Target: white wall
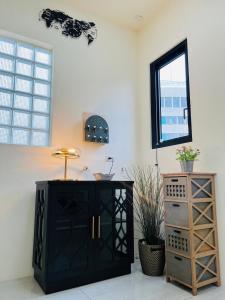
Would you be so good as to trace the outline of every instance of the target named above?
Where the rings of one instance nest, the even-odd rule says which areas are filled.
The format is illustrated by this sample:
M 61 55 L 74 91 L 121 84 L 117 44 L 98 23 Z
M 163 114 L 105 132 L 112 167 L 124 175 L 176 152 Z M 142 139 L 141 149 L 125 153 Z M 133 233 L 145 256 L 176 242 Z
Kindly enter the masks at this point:
M 155 153 L 151 148 L 149 92 L 149 63 L 187 37 L 189 53 L 190 86 L 192 110 L 193 145 L 201 149 L 201 158 L 196 164 L 196 171 L 217 171 L 217 203 L 222 274 L 225 279 L 225 241 L 222 234 L 225 223 L 223 215 L 225 204 L 223 197 L 225 193 L 225 144 L 223 131 L 225 106 L 224 96 L 225 68 L 225 23 L 224 18 L 225 4 L 224 0 L 168 0 L 163 10 L 152 19 L 148 26 L 139 33 L 138 44 L 136 34 L 111 24 L 98 17 L 76 11 L 75 0 L 22 0 L 18 1 L 8 0 L 0 0 L 0 29 L 9 31 L 50 45 L 54 52 L 54 61 L 52 146 L 77 146 L 82 150 L 81 159 L 70 162 L 70 177 L 91 178 L 91 174 L 82 175 L 80 171 L 87 164 L 92 172 L 101 171 L 107 168 L 104 159 L 107 154 L 115 157 L 117 178 L 121 178 L 120 170 L 122 166 L 134 163 L 137 152 L 140 163 L 154 163 Z M 52 148 L 35 148 L 0 145 L 0 281 L 31 275 L 32 271 L 31 265 L 33 232 L 35 181 L 62 177 L 62 161 L 50 157 Z M 47 7 L 63 10 L 77 18 L 96 22 L 98 29 L 98 38 L 89 48 L 84 36 L 77 40 L 63 37 L 56 29 L 47 29 L 43 22 L 38 21 L 39 10 Z M 105 146 L 95 145 L 83 142 L 82 112 L 87 112 L 103 114 L 110 123 L 110 144 Z M 159 149 L 159 159 L 162 172 L 171 172 L 180 170 L 175 158 L 175 147 Z M 135 100 L 136 96 L 137 66 L 139 79 L 139 94 L 136 108 Z M 138 45 L 138 64 L 136 64 L 136 49 Z M 138 144 L 138 152 L 134 151 Z
M 107 155 L 115 156 L 117 179 L 121 179 L 120 171 L 122 166 L 130 165 L 135 159 L 135 126 L 136 70 L 136 33 L 115 26 L 100 18 L 81 13 L 75 9 L 75 1 L 61 0 L 0 0 L 0 29 L 9 31 L 27 38 L 49 44 L 53 49 L 54 55 L 53 109 L 52 132 L 52 146 L 78 146 L 81 150 L 81 156 L 79 160 L 69 162 L 69 175 L 73 178 L 92 178 L 91 173 L 106 170 L 108 166 L 104 161 Z M 53 148 L 37 148 L 0 145 L 0 281 L 31 275 L 33 270 L 31 266 L 33 234 L 35 181 L 62 177 L 63 173 L 62 161 L 49 156 Z M 86 38 L 74 39 L 64 37 L 56 29 L 47 29 L 44 23 L 38 21 L 39 11 L 48 7 L 54 9 L 61 9 L 75 18 L 96 22 L 98 30 L 98 38 L 88 47 Z M 103 146 L 83 142 L 83 131 L 82 116 L 83 112 L 95 113 L 104 115 L 109 122 L 110 132 L 110 144 Z M 82 175 L 80 171 L 86 164 L 90 169 L 90 174 Z
M 138 98 L 139 112 L 139 139 L 138 144 L 141 145 L 139 154 L 140 162 L 145 163 L 154 163 L 155 151 L 151 150 L 150 113 L 150 103 L 149 64 L 161 55 L 186 38 L 188 39 L 189 61 L 190 89 L 192 112 L 193 146 L 200 148 L 201 154 L 199 161 L 196 165 L 195 171 L 212 171 L 217 173 L 216 185 L 217 191 L 217 207 L 220 250 L 222 279 L 225 280 L 225 240 L 223 237 L 225 226 L 225 220 L 224 216 L 225 208 L 225 138 L 224 130 L 225 110 L 225 21 L 224 15 L 225 9 L 225 0 L 168 0 L 164 8 L 139 35 L 139 94 Z M 178 162 L 175 159 L 175 151 L 176 147 L 168 147 L 159 150 L 159 161 L 162 172 L 172 172 L 180 170 Z

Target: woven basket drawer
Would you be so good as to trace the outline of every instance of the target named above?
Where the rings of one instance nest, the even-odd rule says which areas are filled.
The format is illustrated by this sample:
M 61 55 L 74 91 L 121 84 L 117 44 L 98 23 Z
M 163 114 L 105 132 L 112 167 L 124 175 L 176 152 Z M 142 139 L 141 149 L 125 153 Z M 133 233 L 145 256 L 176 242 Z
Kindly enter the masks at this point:
M 185 177 L 165 177 L 164 180 L 164 190 L 163 188 L 164 194 L 164 199 L 167 200 L 180 200 L 187 201 L 188 197 L 187 192 L 187 178 Z
M 190 285 L 192 284 L 192 279 L 191 264 L 191 260 L 187 258 L 168 252 L 166 252 L 166 260 L 167 276 L 171 276 L 171 277 Z
M 166 226 L 165 230 L 166 232 L 166 246 L 167 250 L 175 251 L 180 254 L 186 255 L 190 255 L 190 236 L 189 231 L 181 229 L 170 227 Z
M 167 224 L 184 227 L 188 227 L 189 226 L 188 209 L 188 204 L 184 202 L 185 203 L 179 202 L 174 202 L 170 201 L 172 202 L 164 202 L 165 210 L 165 223 Z

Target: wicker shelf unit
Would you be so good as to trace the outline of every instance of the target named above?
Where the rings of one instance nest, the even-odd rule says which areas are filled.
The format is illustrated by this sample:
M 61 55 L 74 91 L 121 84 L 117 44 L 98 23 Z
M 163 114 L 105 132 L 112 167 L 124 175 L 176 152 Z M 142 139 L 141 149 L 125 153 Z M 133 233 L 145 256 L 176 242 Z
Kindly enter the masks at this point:
M 217 231 L 216 210 L 215 187 L 214 180 L 215 174 L 211 173 L 177 173 L 173 174 L 163 174 L 163 186 L 164 196 L 165 218 L 166 246 L 166 277 L 168 282 L 175 281 L 184 285 L 192 289 L 192 294 L 197 295 L 197 289 L 208 284 L 215 283 L 218 287 L 220 284 L 220 275 Z

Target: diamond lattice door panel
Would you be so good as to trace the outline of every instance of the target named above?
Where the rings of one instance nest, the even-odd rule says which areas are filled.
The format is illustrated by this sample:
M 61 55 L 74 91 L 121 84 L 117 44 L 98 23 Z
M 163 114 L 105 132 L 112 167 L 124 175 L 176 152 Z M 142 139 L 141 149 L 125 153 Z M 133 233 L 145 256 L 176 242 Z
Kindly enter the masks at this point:
M 45 245 L 44 238 L 44 226 L 45 218 L 44 220 L 45 214 L 45 207 L 46 209 L 45 201 L 46 203 L 45 192 L 47 192 L 43 189 L 37 191 L 37 196 L 36 194 L 37 199 L 36 204 L 36 216 L 35 225 L 34 236 L 35 244 L 34 242 L 33 260 L 33 264 L 37 266 L 41 271 L 43 267 L 43 249 Z
M 50 261 L 52 262 L 51 267 L 52 272 L 56 274 L 58 273 L 58 278 L 60 278 L 60 273 L 62 272 L 69 271 L 67 272 L 73 271 L 74 275 L 79 274 L 85 273 L 88 269 L 89 255 L 89 233 L 88 226 L 82 226 L 76 225 L 70 220 L 57 220 L 57 225 L 55 234 L 54 243 L 51 244 L 55 246 L 53 250 L 52 248 Z
M 90 191 L 85 188 L 85 186 L 84 186 L 76 190 L 76 191 L 64 189 L 63 187 L 57 188 L 56 189 L 53 196 L 54 198 L 54 208 L 53 206 L 54 214 L 59 217 L 62 216 L 76 215 L 76 219 L 77 223 L 82 222 L 80 223 L 85 222 L 87 217 L 88 217 L 88 211 L 90 203 L 89 204 L 90 195 Z
M 73 270 L 74 275 L 87 272 L 89 267 L 89 254 L 91 251 L 92 246 L 90 240 L 90 223 L 92 206 L 94 205 L 91 200 L 91 196 L 93 193 L 93 189 L 83 184 L 79 188 L 73 189 L 69 189 L 68 186 L 62 186 L 55 187 L 52 193 L 53 198 L 52 209 L 52 213 L 54 217 L 54 221 L 52 225 L 52 234 L 50 238 L 50 252 L 51 254 L 49 259 L 51 268 L 51 272 L 56 274 L 54 276 L 61 277 L 60 272 L 72 272 Z M 62 273 L 64 277 L 64 273 Z
M 121 257 L 122 256 L 126 256 L 128 253 L 128 248 L 127 237 L 128 239 L 127 232 L 127 202 L 126 189 L 115 189 L 114 193 L 115 201 L 115 247 L 117 256 Z
M 113 241 L 113 228 L 112 224 L 113 216 L 113 210 L 112 191 L 111 187 L 106 186 L 97 191 L 97 200 L 96 209 L 97 221 L 98 221 L 96 233 L 97 234 L 96 245 L 96 269 L 101 269 L 106 263 L 111 264 L 114 259 L 113 250 L 114 252 Z
M 213 194 L 212 193 L 212 179 L 210 178 L 192 178 L 191 180 L 192 198 L 196 199 L 201 198 L 212 198 Z
M 97 212 L 100 224 L 100 230 L 101 231 L 97 232 L 98 238 L 96 245 L 97 261 L 96 268 L 100 268 L 107 263 L 112 264 L 112 263 L 116 264 L 121 263 L 121 259 L 128 260 L 128 242 L 127 219 L 127 207 L 128 203 L 127 196 L 127 190 L 124 188 L 114 188 L 105 186 L 105 188 L 101 188 L 101 190 L 97 191 L 97 196 L 99 208 Z

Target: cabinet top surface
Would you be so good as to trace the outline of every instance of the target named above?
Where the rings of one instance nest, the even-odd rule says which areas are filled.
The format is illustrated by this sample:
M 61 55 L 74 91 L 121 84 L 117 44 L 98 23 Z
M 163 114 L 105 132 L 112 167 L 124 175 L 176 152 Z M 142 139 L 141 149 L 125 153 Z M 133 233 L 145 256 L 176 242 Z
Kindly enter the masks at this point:
M 188 172 L 184 173 L 179 172 L 181 173 L 176 172 L 178 173 L 164 173 L 160 174 L 164 177 L 167 177 L 180 176 L 180 177 L 185 176 L 190 176 L 194 175 L 195 177 L 195 175 L 200 176 L 215 176 L 216 174 L 217 173 L 209 172 L 200 172 L 186 173 Z
M 47 180 L 45 181 L 36 181 L 36 184 L 51 184 L 55 185 L 56 184 L 60 184 L 67 185 L 72 184 L 76 185 L 81 184 L 103 184 L 101 183 L 108 184 L 118 183 L 123 184 L 132 184 L 135 182 L 131 181 L 99 181 L 92 180 L 86 181 L 80 180 Z

